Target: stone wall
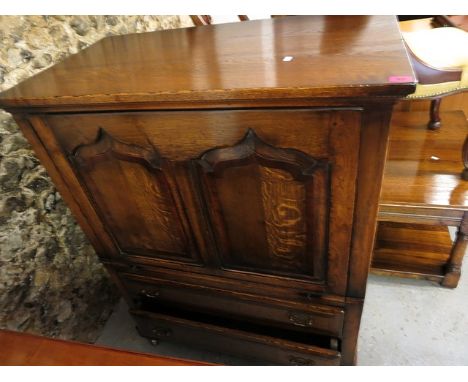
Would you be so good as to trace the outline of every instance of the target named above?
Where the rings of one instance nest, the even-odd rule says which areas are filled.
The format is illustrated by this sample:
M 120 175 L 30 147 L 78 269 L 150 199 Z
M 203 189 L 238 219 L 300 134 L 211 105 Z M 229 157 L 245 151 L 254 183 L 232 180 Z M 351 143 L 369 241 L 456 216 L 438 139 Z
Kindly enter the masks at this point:
M 23 136 L 9 114 L 0 110 L 0 328 L 32 332 L 62 338 L 93 341 L 110 313 L 118 295 L 90 245 Z M 106 36 L 189 26 L 193 25 L 188 16 L 0 16 L 0 92 Z

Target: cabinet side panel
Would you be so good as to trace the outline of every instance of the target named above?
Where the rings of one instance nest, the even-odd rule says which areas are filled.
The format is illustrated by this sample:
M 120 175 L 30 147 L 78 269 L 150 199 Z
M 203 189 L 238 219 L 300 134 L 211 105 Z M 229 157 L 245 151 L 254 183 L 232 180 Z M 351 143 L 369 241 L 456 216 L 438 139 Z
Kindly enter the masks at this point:
M 353 227 L 353 216 L 354 216 L 358 160 L 360 147 L 361 113 L 345 114 L 335 113 L 332 118 L 332 128 L 330 132 L 330 153 L 332 165 L 331 173 L 330 214 L 328 260 L 329 267 L 327 268 L 329 287 L 335 293 L 346 296 L 347 280 L 347 272 L 342 271 L 348 269 L 348 265 Z
M 380 194 L 387 148 L 389 127 L 392 109 L 392 105 L 383 105 L 379 107 L 374 107 L 364 110 L 361 134 L 361 148 L 359 154 L 359 164 L 353 234 L 351 253 L 349 261 L 348 297 L 364 298 L 367 280 L 373 248 L 377 222 L 378 201 Z
M 117 249 L 114 243 L 105 230 L 83 191 L 70 166 L 54 135 L 45 121 L 42 116 L 32 115 L 17 120 L 23 132 L 33 146 L 36 154 L 48 172 L 61 195 L 71 210 L 99 256 L 103 257 L 107 257 L 117 253 Z

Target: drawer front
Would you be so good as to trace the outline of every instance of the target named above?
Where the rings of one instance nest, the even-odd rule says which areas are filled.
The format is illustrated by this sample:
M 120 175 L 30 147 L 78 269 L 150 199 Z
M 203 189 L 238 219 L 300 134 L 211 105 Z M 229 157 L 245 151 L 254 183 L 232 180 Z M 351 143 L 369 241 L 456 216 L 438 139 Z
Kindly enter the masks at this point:
M 324 366 L 340 364 L 340 353 L 332 349 L 311 344 L 306 344 L 283 339 L 275 338 L 262 334 L 241 330 L 228 328 L 211 323 L 196 321 L 178 317 L 141 311 L 131 311 L 137 322 L 140 334 L 150 339 L 155 339 L 159 341 L 171 341 L 222 353 L 234 355 L 246 359 L 256 359 L 264 365 Z M 330 341 L 333 343 L 333 339 L 329 340 L 326 338 L 317 340 L 322 346 Z
M 145 259 L 155 265 L 207 274 L 223 274 L 227 277 L 266 284 L 320 289 L 324 293 L 344 295 L 346 290 L 360 137 L 361 110 L 329 108 L 325 109 L 305 109 L 136 112 L 50 115 L 45 120 L 67 160 L 69 168 L 61 170 L 75 179 L 67 182 L 79 184 L 88 201 L 89 218 L 100 232 L 107 232 L 106 242 L 114 242 L 114 256 L 135 261 Z
M 182 285 L 161 280 L 149 279 L 143 281 L 136 276 L 125 275 L 122 280 L 135 306 L 148 310 L 157 311 L 160 304 L 174 304 L 202 312 L 225 317 L 233 317 L 254 322 L 260 322 L 264 325 L 275 326 L 297 331 L 325 334 L 341 338 L 343 325 L 344 312 L 341 308 L 335 307 L 292 304 L 268 302 L 257 296 L 247 295 L 239 293 L 231 293 L 196 286 Z

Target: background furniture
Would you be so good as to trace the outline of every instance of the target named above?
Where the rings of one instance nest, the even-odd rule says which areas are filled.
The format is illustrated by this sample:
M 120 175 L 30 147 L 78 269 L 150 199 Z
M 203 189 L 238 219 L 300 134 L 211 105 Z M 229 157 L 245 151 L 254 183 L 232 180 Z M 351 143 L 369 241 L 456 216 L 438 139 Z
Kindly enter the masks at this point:
M 439 131 L 431 131 L 426 129 L 427 116 L 426 112 L 397 112 L 393 115 L 390 133 L 390 141 L 379 205 L 379 226 L 372 265 L 373 273 L 422 278 L 436 281 L 447 287 L 455 288 L 458 283 L 462 261 L 465 253 L 468 237 L 468 184 L 459 176 L 464 167 L 460 153 L 464 140 L 468 133 L 468 123 L 463 111 L 442 113 L 447 126 Z M 453 244 L 448 231 L 449 225 L 457 228 L 456 240 Z
M 464 15 L 438 15 L 433 17 L 433 24 L 437 27 L 454 27 L 462 29 L 468 32 L 468 16 Z
M 201 362 L 173 358 L 133 352 L 64 340 L 48 338 L 30 334 L 4 330 L 0 330 L 0 366 L 199 366 L 207 366 L 211 364 Z
M 425 25 L 419 22 L 412 26 L 408 27 L 409 20 L 401 23 L 403 35 L 418 83 L 415 92 L 407 97 L 408 100 L 431 100 L 430 109 L 430 116 L 428 124 L 428 129 L 438 129 L 441 125 L 439 111 L 442 98 L 446 96 L 466 91 L 468 87 L 468 33 L 463 28 L 467 22 L 463 19 L 456 19 L 457 25 L 449 18 L 445 16 L 436 16 L 430 19 L 430 25 Z M 456 28 L 458 24 L 462 28 Z
M 459 92 L 454 94 L 445 96 L 440 105 L 440 112 L 447 111 L 455 111 L 462 110 L 468 116 L 468 92 Z M 438 18 L 437 17 L 427 17 L 422 19 L 403 21 L 399 21 L 399 27 L 402 32 L 410 32 L 414 31 L 432 29 L 436 27 L 440 27 L 445 25 L 434 21 Z M 396 111 L 426 111 L 429 121 L 430 100 L 416 99 L 418 100 L 409 100 L 403 99 L 402 101 L 398 102 L 394 109 Z M 466 24 L 468 27 L 468 21 L 461 22 L 455 21 L 456 27 L 462 27 Z M 449 17 L 453 19 L 454 15 Z
M 195 26 L 200 26 L 216 24 L 220 23 L 224 23 L 240 21 L 248 21 L 249 17 L 246 15 L 228 16 L 224 16 L 218 17 L 210 15 L 190 15 L 191 18 Z M 268 19 L 268 16 L 264 17 Z
M 312 365 L 353 365 L 375 229 L 378 203 L 390 117 L 394 101 L 414 91 L 412 73 L 394 16 L 318 17 L 297 16 L 107 38 L 0 95 L 0 105 L 11 111 L 131 307 L 141 333 L 152 341 L 171 340 L 256 359 L 263 364 Z

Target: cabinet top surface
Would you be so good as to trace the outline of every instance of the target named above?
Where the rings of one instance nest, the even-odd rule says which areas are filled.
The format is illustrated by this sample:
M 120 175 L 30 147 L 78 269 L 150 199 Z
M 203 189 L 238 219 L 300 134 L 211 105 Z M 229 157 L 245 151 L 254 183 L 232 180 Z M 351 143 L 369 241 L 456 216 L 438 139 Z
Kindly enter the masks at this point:
M 403 96 L 414 91 L 414 76 L 401 37 L 395 16 L 297 16 L 134 34 L 108 37 L 0 94 L 0 106 L 13 107 L 72 105 L 103 105 L 140 102 L 181 102 L 301 98 L 391 96 Z

